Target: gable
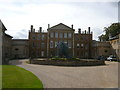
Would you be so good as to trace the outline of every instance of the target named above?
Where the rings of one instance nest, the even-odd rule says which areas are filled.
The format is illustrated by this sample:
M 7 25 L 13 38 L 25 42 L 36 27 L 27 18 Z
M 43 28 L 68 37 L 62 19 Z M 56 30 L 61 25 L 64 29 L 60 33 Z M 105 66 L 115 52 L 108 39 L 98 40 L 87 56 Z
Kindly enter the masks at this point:
M 5 31 L 6 30 L 7 30 L 5 26 L 4 25 L 0 19 L 0 28 Z
M 70 27 L 64 24 L 60 23 L 60 24 L 54 26 L 48 29 L 49 30 L 75 30 Z

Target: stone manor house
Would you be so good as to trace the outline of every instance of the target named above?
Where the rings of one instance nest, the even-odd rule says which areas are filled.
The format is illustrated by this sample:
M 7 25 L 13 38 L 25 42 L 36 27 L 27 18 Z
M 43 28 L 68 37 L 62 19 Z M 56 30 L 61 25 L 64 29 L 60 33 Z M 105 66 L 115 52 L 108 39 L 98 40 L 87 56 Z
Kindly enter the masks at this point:
M 56 52 L 57 48 L 56 47 L 59 42 L 63 42 L 67 44 L 68 46 L 69 55 L 72 56 L 85 59 L 94 58 L 95 58 L 98 56 L 108 56 L 112 54 L 116 55 L 119 59 L 120 57 L 120 34 L 115 38 L 110 39 L 110 41 L 104 42 L 96 41 L 92 39 L 92 36 L 93 34 L 90 27 L 88 27 L 88 30 L 82 31 L 80 27 L 75 34 L 75 30 L 73 26 L 74 25 L 68 26 L 62 23 L 60 23 L 54 26 L 50 27 L 50 24 L 48 24 L 47 32 L 44 32 L 40 26 L 38 31 L 36 31 L 32 24 L 30 27 L 28 39 L 12 39 L 13 37 L 5 33 L 6 29 L 7 30 L 1 20 L 0 21 L 0 32 L 2 36 L 2 60 L 10 59 L 27 58 L 33 57 L 36 58 L 47 58 L 51 57 L 56 56 Z
M 92 34 L 90 30 L 90 28 L 89 26 L 87 32 L 85 29 L 84 33 L 81 33 L 81 29 L 79 27 L 78 32 L 79 33 L 75 33 L 75 29 L 73 29 L 73 25 L 71 25 L 71 27 L 68 26 L 62 23 L 59 24 L 52 27 L 51 28 L 49 24 L 48 27 L 47 32 L 42 32 L 42 27 L 39 28 L 38 32 L 35 32 L 35 28 L 34 30 L 33 25 L 31 25 L 31 28 L 29 32 L 29 52 L 30 56 L 37 57 L 51 57 L 56 56 L 57 49 L 56 47 L 59 42 L 63 42 L 66 43 L 69 49 L 68 51 L 70 56 L 73 56 L 81 58 L 91 58 L 92 36 Z

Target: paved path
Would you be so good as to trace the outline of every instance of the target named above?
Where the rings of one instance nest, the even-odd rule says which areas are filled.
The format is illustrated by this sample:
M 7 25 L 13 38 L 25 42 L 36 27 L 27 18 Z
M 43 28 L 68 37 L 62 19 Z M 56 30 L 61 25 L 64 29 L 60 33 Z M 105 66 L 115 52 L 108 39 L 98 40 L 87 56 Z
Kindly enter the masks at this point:
M 33 73 L 42 81 L 44 88 L 117 88 L 118 86 L 118 63 L 116 62 L 110 62 L 106 61 L 107 65 L 101 66 L 94 66 L 72 67 L 53 66 L 42 65 L 28 64 L 23 63 L 24 60 L 19 60 L 21 61 L 12 61 L 11 64 L 17 65 L 26 69 L 27 70 L 31 71 Z

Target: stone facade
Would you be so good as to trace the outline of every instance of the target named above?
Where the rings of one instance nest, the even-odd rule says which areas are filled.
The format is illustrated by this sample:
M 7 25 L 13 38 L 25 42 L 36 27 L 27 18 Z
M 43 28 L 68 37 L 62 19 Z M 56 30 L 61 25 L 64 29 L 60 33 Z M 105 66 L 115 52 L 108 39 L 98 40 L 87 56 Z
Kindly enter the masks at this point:
M 3 40 L 4 38 L 3 42 L 4 48 L 5 53 L 4 51 L 5 57 L 5 58 L 10 59 L 11 59 L 12 53 L 11 54 L 12 50 L 12 37 L 10 35 L 6 34 L 5 33 Z
M 112 51 L 111 46 L 109 41 L 105 42 L 95 41 L 93 41 L 92 46 L 92 58 L 97 58 L 99 56 L 103 56 L 108 57 L 111 53 L 112 55 Z
M 112 51 L 112 55 L 118 56 L 117 57 L 119 60 L 120 58 L 120 34 L 118 35 L 117 35 L 114 37 L 110 39 L 110 42 Z
M 48 42 L 47 40 L 48 45 L 47 50 L 48 48 L 47 52 L 48 50 L 48 57 L 57 56 L 57 47 L 56 49 L 57 43 L 62 42 L 66 43 L 67 44 L 68 44 L 69 51 L 68 49 L 70 56 L 74 56 L 74 29 L 67 26 L 61 23 L 59 24 L 54 26 L 50 28 L 49 26 L 48 31 Z
M 2 43 L 3 39 L 2 41 L 3 34 L 2 23 L 0 19 L 0 66 L 2 63 L 2 48 L 3 50 L 2 45 Z
M 33 33 L 29 32 L 29 53 L 30 55 L 28 56 L 33 57 L 47 57 L 47 33 L 42 33 L 38 32 L 40 33 L 32 32 Z
M 59 24 L 52 27 L 51 28 L 49 24 L 48 27 L 47 31 L 49 32 L 42 32 L 42 27 L 39 28 L 38 32 L 35 32 L 35 28 L 34 30 L 33 25 L 31 25 L 31 28 L 29 32 L 29 49 L 30 51 L 29 56 L 32 57 L 51 57 L 56 56 L 56 47 L 57 43 L 62 42 L 66 43 L 68 45 L 69 51 L 69 55 L 72 56 L 78 57 L 81 58 L 91 58 L 91 49 L 92 45 L 91 47 L 92 41 L 92 33 L 90 31 L 90 27 L 88 28 L 88 32 L 86 31 L 83 33 L 81 33 L 81 29 L 78 30 L 78 33 L 73 32 L 76 30 L 73 29 L 73 25 L 70 27 L 64 24 L 61 23 Z
M 82 33 L 78 33 L 74 35 L 74 48 L 75 56 L 74 54 L 75 57 L 84 58 L 93 58 L 91 57 L 91 53 L 92 49 L 91 51 L 92 47 L 92 34 L 91 33 L 87 33 L 81 34 Z
M 119 52 L 118 57 L 119 55 L 119 61 L 120 59 L 120 33 L 119 35 L 119 45 L 118 49 L 119 47 Z
M 42 27 L 39 28 L 38 32 L 36 32 L 32 24 L 29 33 L 29 39 L 13 39 L 12 41 L 12 36 L 9 35 L 4 32 L 7 30 L 3 23 L 2 23 L 0 19 L 0 48 L 0 56 L 3 62 L 4 63 L 6 59 L 16 58 L 27 58 L 31 57 L 40 58 L 46 58 L 53 57 L 57 55 L 57 51 L 56 47 L 57 43 L 62 42 L 66 43 L 68 46 L 69 55 L 72 56 L 74 56 L 80 58 L 87 58 L 85 59 L 91 58 L 95 58 L 98 56 L 108 56 L 112 54 L 117 56 L 120 60 L 120 34 L 116 37 L 118 38 L 114 38 L 107 42 L 101 42 L 92 40 L 92 31 L 91 33 L 90 28 L 89 26 L 87 31 L 85 30 L 82 34 L 80 28 L 78 29 L 78 33 L 75 33 L 75 29 L 74 29 L 72 24 L 71 27 L 70 27 L 62 23 L 59 24 L 54 26 L 50 27 L 49 23 L 48 26 L 47 32 L 43 32 L 42 29 Z
M 13 39 L 12 42 L 12 57 L 13 59 L 24 58 L 28 58 L 29 56 L 29 44 L 27 39 Z
M 7 64 L 8 60 L 11 59 L 11 52 L 12 44 L 11 46 L 12 42 L 12 36 L 9 35 L 4 32 L 7 30 L 5 26 L 4 25 L 0 19 L 0 29 L 2 40 L 1 38 L 2 42 L 1 40 L 2 44 L 1 43 L 2 47 L 2 62 L 3 64 Z
M 90 60 L 92 61 L 83 60 L 77 61 L 79 60 L 74 61 L 68 60 L 62 60 L 64 61 L 60 60 L 56 61 L 57 60 L 31 60 L 31 63 L 34 64 L 47 65 L 51 65 L 64 66 L 92 66 L 101 65 L 105 65 L 105 61 L 103 60 Z

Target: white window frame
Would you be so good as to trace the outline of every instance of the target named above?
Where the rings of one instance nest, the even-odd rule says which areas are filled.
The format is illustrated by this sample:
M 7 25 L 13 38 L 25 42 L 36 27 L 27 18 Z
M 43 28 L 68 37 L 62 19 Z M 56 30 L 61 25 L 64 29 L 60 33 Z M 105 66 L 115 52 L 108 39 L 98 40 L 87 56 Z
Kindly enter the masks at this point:
M 83 42 L 81 45 L 82 49 L 84 46 Z
M 63 38 L 63 33 L 59 33 L 60 36 L 58 37 Z
M 44 51 L 41 51 L 41 56 L 44 57 Z
M 70 41 L 68 41 L 68 48 L 72 48 L 72 42 Z
M 53 48 L 53 41 L 50 41 L 50 48 Z
M 55 41 L 55 49 L 57 47 L 58 41 Z
M 65 31 L 64 36 L 64 38 L 67 38 L 67 33 Z
M 38 41 L 39 40 L 42 38 L 40 36 L 42 35 L 38 34 L 37 37 Z
M 68 38 L 72 38 L 72 33 L 68 33 Z
M 58 38 L 58 32 L 55 32 L 55 38 Z
M 45 43 L 43 41 L 41 44 L 41 48 L 45 48 Z
M 64 42 L 67 46 L 68 43 L 66 39 Z
M 80 48 L 80 44 L 78 42 L 77 44 L 77 48 Z
M 50 38 L 54 38 L 54 33 L 52 31 L 50 34 Z
M 46 35 L 42 34 L 42 40 L 44 40 L 45 36 Z

